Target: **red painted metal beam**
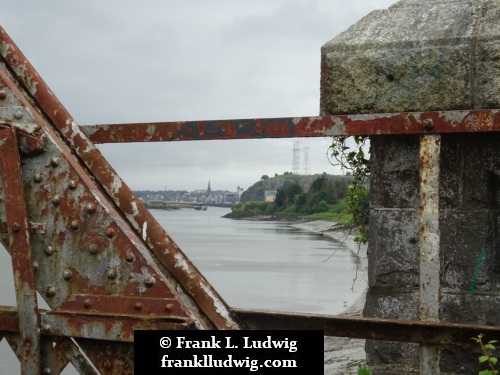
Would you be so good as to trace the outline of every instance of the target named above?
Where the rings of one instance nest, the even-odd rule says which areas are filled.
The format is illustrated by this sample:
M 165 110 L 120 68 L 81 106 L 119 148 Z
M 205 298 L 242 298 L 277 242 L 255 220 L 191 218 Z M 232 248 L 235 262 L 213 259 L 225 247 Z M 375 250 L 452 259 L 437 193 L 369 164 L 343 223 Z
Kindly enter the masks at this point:
M 324 330 L 326 336 L 346 337 L 362 339 L 368 339 L 392 341 L 411 342 L 432 345 L 477 346 L 476 342 L 471 337 L 477 337 L 479 333 L 483 333 L 490 339 L 500 337 L 500 327 L 494 326 L 423 321 L 416 321 L 359 317 L 343 316 L 330 316 L 310 314 L 303 314 L 234 309 L 233 310 L 237 317 L 251 329 L 272 330 Z
M 481 332 L 491 339 L 500 337 L 500 327 L 494 326 L 456 323 L 415 321 L 344 316 L 333 316 L 236 309 L 232 309 L 233 313 L 251 329 L 278 330 L 324 330 L 326 336 L 348 337 L 352 338 L 410 342 L 440 345 L 467 346 L 473 346 L 478 345 L 471 339 Z M 89 314 L 70 311 L 41 311 L 42 335 L 65 337 L 86 338 L 96 340 L 114 340 L 126 342 L 133 342 L 133 329 L 181 329 L 187 327 L 185 320 L 154 316 L 147 317 L 128 315 Z M 17 310 L 9 307 L 0 307 L 0 332 L 18 332 L 17 321 Z M 102 329 L 106 326 L 114 325 L 118 327 L 125 327 L 125 331 Z
M 392 114 L 375 114 L 284 118 L 265 118 L 230 120 L 192 121 L 116 124 L 107 124 L 82 126 L 83 130 L 94 143 L 166 142 L 173 141 L 210 140 L 311 137 L 345 136 L 360 135 L 370 136 L 379 135 L 420 134 L 484 132 L 500 132 L 500 110 L 483 109 L 485 110 L 456 111 L 413 112 Z
M 0 175 L 2 182 L 8 234 L 9 234 L 9 248 L 11 255 L 17 304 L 19 311 L 19 332 L 20 340 L 23 344 L 20 353 L 22 374 L 41 374 L 41 348 L 39 328 L 39 316 L 37 302 L 35 273 L 31 248 L 29 230 L 23 184 L 21 173 L 21 166 L 18 141 L 15 128 L 0 130 Z

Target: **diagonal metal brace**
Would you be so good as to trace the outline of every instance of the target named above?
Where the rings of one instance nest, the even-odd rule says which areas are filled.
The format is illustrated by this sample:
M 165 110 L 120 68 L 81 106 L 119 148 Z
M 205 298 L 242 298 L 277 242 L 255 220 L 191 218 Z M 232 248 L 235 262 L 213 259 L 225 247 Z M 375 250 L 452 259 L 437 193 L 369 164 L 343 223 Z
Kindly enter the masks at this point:
M 6 218 L 12 262 L 19 318 L 19 331 L 21 346 L 20 356 L 21 360 L 21 374 L 41 374 L 40 321 L 37 304 L 35 270 L 31 251 L 29 231 L 21 172 L 19 149 L 15 128 L 0 130 L 0 176 L 2 180 Z

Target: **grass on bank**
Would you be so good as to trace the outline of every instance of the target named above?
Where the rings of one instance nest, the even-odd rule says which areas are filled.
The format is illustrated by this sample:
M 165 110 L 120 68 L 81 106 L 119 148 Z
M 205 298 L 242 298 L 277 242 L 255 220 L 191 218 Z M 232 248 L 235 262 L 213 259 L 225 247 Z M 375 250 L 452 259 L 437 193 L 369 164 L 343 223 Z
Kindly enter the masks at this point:
M 283 210 L 278 210 L 274 202 L 252 202 L 240 203 L 232 207 L 232 212 L 226 216 L 236 218 L 247 218 L 263 216 L 271 216 L 274 218 L 288 219 L 295 220 L 300 219 L 309 221 L 318 220 L 336 222 L 344 224 L 349 224 L 352 219 L 352 215 L 348 213 L 345 199 L 342 199 L 341 201 L 335 204 L 322 204 L 319 212 L 306 213 L 302 212 L 294 205 L 289 206 Z

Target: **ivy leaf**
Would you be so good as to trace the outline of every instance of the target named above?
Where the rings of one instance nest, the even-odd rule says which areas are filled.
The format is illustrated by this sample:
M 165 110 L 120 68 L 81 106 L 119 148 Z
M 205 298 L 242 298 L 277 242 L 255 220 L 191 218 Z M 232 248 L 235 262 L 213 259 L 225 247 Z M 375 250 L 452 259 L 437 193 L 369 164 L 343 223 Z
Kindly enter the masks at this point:
M 493 375 L 498 374 L 498 371 L 494 371 L 496 372 L 489 370 L 483 370 L 478 373 L 478 375 Z
M 478 358 L 479 362 L 479 363 L 483 363 L 489 360 L 491 358 L 487 355 L 483 355 L 485 356 L 481 356 Z

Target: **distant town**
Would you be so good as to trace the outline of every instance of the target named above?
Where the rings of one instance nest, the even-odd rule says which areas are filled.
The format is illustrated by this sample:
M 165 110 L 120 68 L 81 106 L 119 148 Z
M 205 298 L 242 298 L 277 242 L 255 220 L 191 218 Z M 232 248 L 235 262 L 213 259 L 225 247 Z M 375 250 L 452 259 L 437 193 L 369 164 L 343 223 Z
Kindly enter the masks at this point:
M 158 191 L 135 191 L 135 193 L 139 198 L 145 202 L 153 204 L 158 204 L 170 202 L 201 203 L 219 205 L 230 205 L 239 202 L 242 189 L 238 186 L 237 191 L 233 192 L 225 190 L 211 190 L 210 181 L 208 183 L 207 189 L 200 189 L 189 192 L 185 190 L 180 190 L 174 191 L 170 190 Z

